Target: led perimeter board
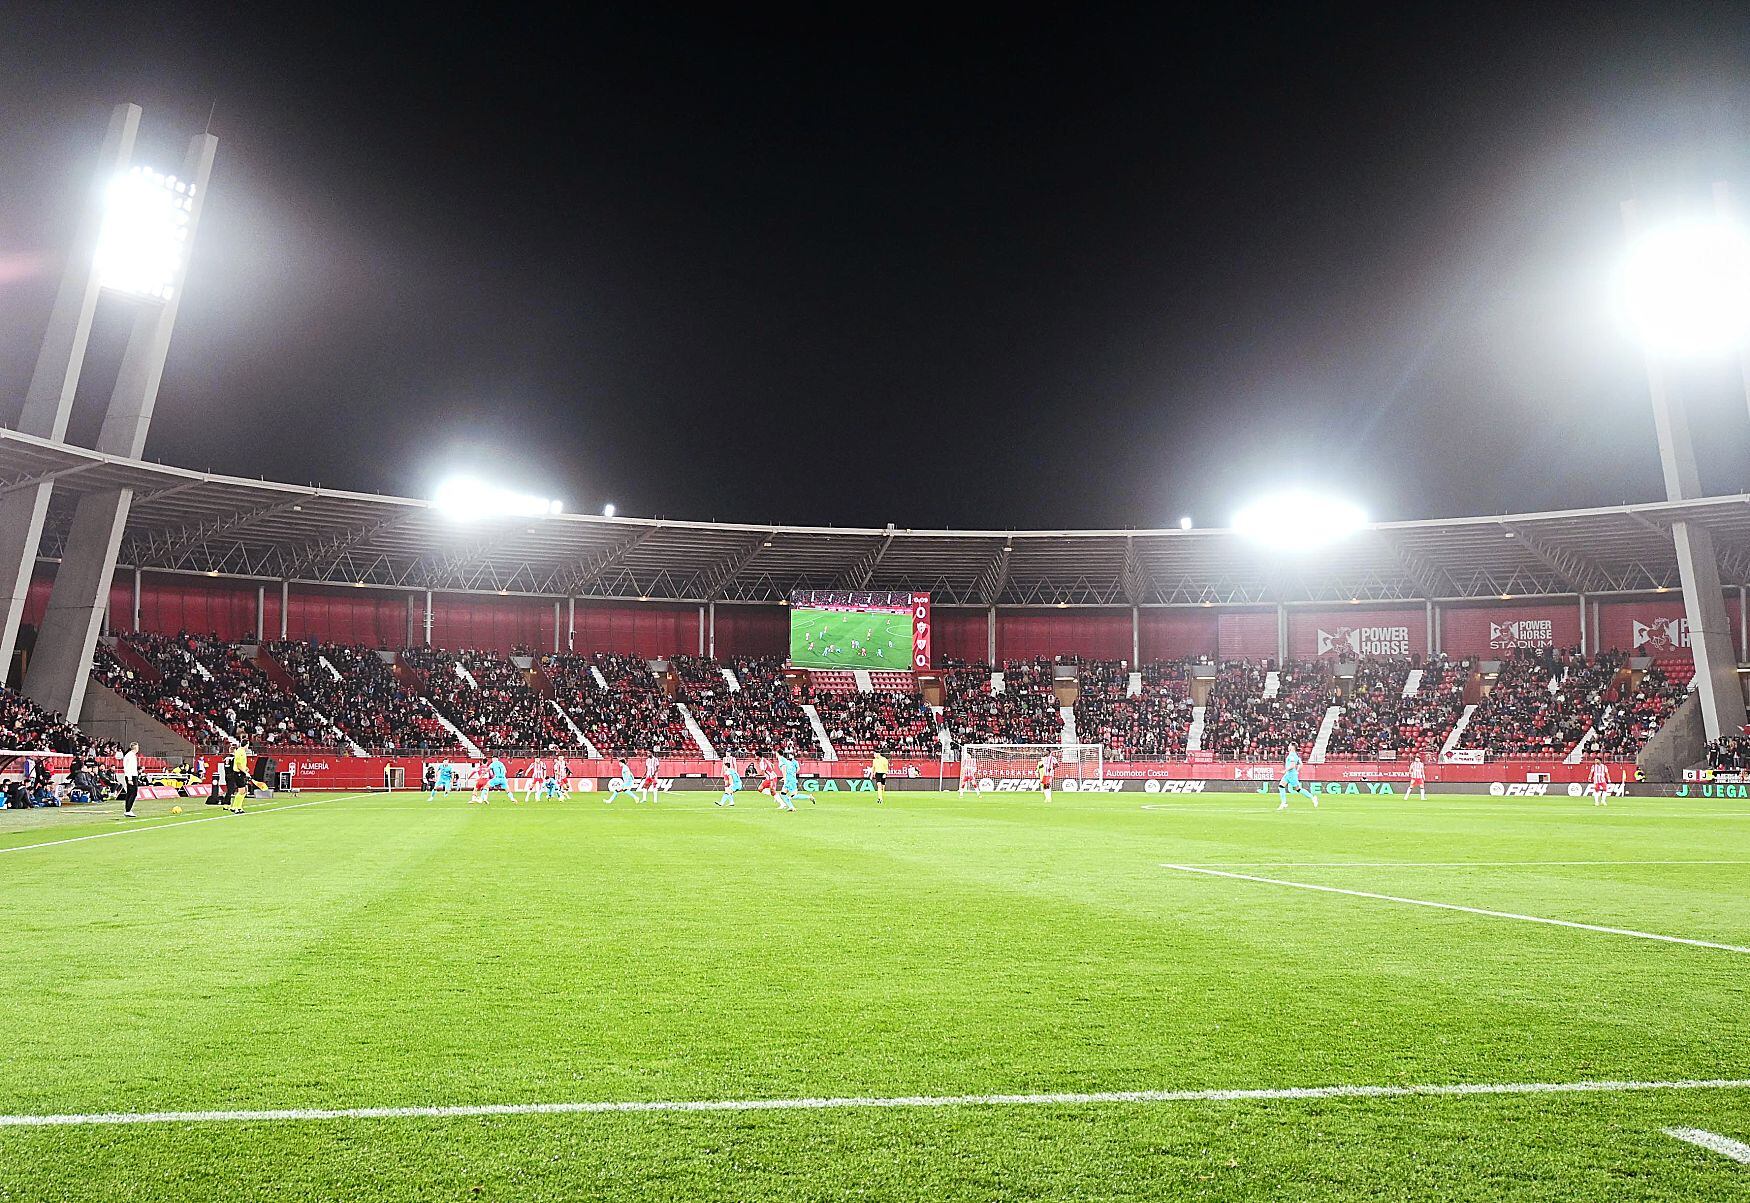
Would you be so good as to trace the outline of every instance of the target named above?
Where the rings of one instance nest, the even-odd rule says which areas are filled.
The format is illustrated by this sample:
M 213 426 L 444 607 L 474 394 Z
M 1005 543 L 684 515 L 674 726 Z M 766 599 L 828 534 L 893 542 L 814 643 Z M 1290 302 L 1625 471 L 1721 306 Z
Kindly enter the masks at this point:
M 929 593 L 881 591 L 806 590 L 791 593 L 790 663 L 797 667 L 881 671 L 912 671 L 930 668 L 932 625 Z

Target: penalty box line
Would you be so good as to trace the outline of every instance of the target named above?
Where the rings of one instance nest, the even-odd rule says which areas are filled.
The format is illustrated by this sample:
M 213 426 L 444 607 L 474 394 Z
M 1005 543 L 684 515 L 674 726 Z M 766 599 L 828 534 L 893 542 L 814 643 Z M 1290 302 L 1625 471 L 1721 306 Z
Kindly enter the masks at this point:
M 1396 903 L 1400 904 L 1627 937 L 1750 955 L 1750 948 L 1725 943 L 1559 919 L 1339 887 L 1214 869 L 1192 865 L 1163 863 L 1161 867 L 1181 872 Z
M 1069 1093 L 806 1097 L 729 1100 L 610 1101 L 430 1106 L 135 1112 L 34 1115 L 0 1115 L 0 1128 L 275 1122 L 635 1113 L 690 1113 L 1084 1105 L 1501 1096 L 1750 1089 L 1750 1079 L 1681 1079 L 1664 1081 L 1587 1081 L 1544 1083 L 1471 1083 L 1404 1085 L 1357 1085 L 1248 1089 L 1152 1090 Z

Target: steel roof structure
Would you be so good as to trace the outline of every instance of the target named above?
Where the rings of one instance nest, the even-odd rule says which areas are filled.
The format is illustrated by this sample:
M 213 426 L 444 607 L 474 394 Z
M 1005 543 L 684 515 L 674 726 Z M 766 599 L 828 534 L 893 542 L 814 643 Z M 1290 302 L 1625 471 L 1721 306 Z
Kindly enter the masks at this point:
M 1374 524 L 1311 555 L 1287 556 L 1262 549 L 1227 529 L 963 531 L 789 526 L 575 515 L 459 523 L 425 500 L 254 480 L 133 460 L 0 429 L 0 494 L 51 480 L 55 486 L 39 556 L 59 558 L 76 498 L 87 493 L 131 488 L 134 497 L 117 564 L 149 570 L 398 589 L 659 601 L 778 602 L 796 588 L 927 589 L 939 605 L 1227 605 L 1449 600 L 1679 589 L 1670 524 L 1687 520 L 1713 531 L 1726 584 L 1750 583 L 1750 494 L 1552 512 Z

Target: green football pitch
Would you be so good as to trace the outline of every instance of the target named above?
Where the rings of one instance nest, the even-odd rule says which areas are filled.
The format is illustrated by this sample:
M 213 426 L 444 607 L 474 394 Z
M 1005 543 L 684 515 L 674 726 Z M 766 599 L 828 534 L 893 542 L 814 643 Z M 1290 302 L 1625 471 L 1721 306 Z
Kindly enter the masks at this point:
M 150 802 L 131 826 L 99 814 L 0 813 L 0 999 L 0 1200 L 326 1200 L 1707 1199 L 1750 1195 L 1750 1166 L 1665 1131 L 1691 1129 L 1750 1143 L 1750 803 L 1710 801 L 1340 797 L 1281 813 L 1258 795 L 985 796 L 832 794 L 785 815 L 750 793 L 731 811 L 701 793 L 603 806 L 600 796 L 485 808 L 413 794 L 279 798 L 238 817 Z
M 809 667 L 904 671 L 910 668 L 913 630 L 911 613 L 864 613 L 798 608 L 791 613 L 790 659 L 793 664 Z

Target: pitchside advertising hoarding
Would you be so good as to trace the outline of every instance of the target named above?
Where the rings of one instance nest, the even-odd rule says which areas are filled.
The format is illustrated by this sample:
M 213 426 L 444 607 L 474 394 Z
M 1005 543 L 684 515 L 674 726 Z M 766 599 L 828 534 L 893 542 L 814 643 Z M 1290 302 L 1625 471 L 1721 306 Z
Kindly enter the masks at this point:
M 833 590 L 797 590 L 790 597 L 790 663 L 797 667 L 881 671 L 917 671 L 931 667 L 933 630 L 930 594 L 907 591 Z

